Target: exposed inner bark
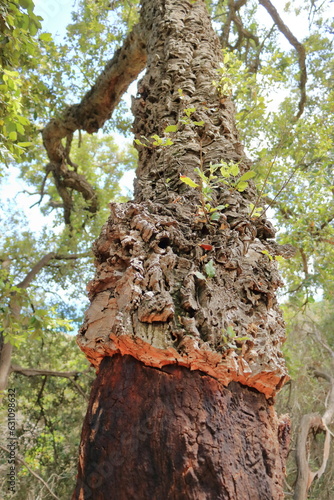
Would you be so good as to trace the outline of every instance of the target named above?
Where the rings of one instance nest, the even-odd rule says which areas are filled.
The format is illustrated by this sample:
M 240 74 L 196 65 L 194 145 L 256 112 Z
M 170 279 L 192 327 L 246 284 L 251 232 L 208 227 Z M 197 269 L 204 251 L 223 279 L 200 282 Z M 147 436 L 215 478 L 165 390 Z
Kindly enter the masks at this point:
M 115 356 L 103 360 L 100 371 L 92 390 L 89 409 L 84 423 L 79 468 L 79 479 L 72 500 L 82 499 L 107 500 L 159 500 L 163 499 L 216 500 L 279 500 L 285 498 L 280 486 L 282 479 L 289 437 L 287 421 L 277 422 L 273 408 L 262 394 L 233 382 L 225 389 L 216 380 L 198 371 L 193 373 L 182 367 L 174 366 L 159 370 L 146 367 L 129 356 Z

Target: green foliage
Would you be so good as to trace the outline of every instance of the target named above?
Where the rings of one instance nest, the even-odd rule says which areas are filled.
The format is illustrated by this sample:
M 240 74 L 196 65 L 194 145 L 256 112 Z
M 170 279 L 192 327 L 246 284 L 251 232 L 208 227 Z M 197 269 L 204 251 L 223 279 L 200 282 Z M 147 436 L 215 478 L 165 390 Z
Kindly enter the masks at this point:
M 17 348 L 14 355 L 13 364 L 38 369 L 62 372 L 67 371 L 78 373 L 70 378 L 44 376 L 26 377 L 18 373 L 12 375 L 10 383 L 16 390 L 17 406 L 18 410 L 16 426 L 19 454 L 24 457 L 26 463 L 44 479 L 59 498 L 65 500 L 73 490 L 77 467 L 77 456 L 82 422 L 85 412 L 91 383 L 94 377 L 94 370 L 90 369 L 84 356 L 78 355 L 78 351 L 74 338 L 58 331 L 51 330 L 44 333 L 43 338 L 33 339 Z M 18 463 L 17 468 L 18 474 L 16 500 L 25 500 L 29 498 L 50 498 L 44 487 L 23 465 Z M 6 492 L 7 486 L 3 475 L 2 491 Z
M 278 397 L 277 408 L 279 413 L 289 413 L 292 421 L 292 449 L 294 449 L 301 418 L 308 413 L 318 413 L 322 416 L 326 409 L 326 400 L 328 396 L 329 384 L 324 380 L 314 376 L 314 369 L 333 375 L 333 365 L 330 350 L 334 351 L 333 303 L 324 301 L 308 304 L 302 312 L 296 304 L 287 303 L 283 306 L 286 320 L 288 337 L 284 347 L 284 354 L 288 365 L 291 381 L 283 388 Z M 325 474 L 320 480 L 315 481 L 307 498 L 315 500 L 325 500 L 331 496 L 334 469 L 333 452 L 330 455 Z M 321 443 L 321 433 L 310 448 L 311 464 L 314 471 L 320 467 L 323 457 L 323 447 Z M 296 477 L 295 456 L 291 452 L 288 457 L 287 470 L 287 482 L 292 487 Z
M 224 50 L 223 57 L 223 61 L 217 71 L 220 80 L 215 80 L 212 82 L 217 91 L 219 95 L 223 98 L 231 96 L 233 87 L 233 82 L 231 78 L 229 68 L 228 70 L 227 64 L 230 59 L 230 54 Z
M 12 2 L 5 3 L 1 2 L 0 7 L 0 136 L 0 162 L 7 162 L 11 159 L 20 159 L 31 142 L 27 139 L 31 127 L 25 107 L 29 101 L 31 103 L 34 99 L 32 90 L 27 83 L 25 71 L 33 68 L 40 53 L 39 41 L 36 35 L 41 26 L 40 19 L 33 13 L 34 3 L 29 0 L 23 0 L 18 3 Z M 42 84 L 40 90 L 44 91 Z
M 219 164 L 211 164 L 206 174 L 203 170 L 203 165 L 194 168 L 194 172 L 199 176 L 199 183 L 197 183 L 187 176 L 180 175 L 180 180 L 191 188 L 195 188 L 199 191 L 201 204 L 200 211 L 206 218 L 209 223 L 208 214 L 210 215 L 210 221 L 214 222 L 219 221 L 221 211 L 225 209 L 228 205 L 221 205 L 214 207 L 211 204 L 213 191 L 218 188 L 221 183 L 231 188 L 243 193 L 248 187 L 249 181 L 256 176 L 256 172 L 252 171 L 248 171 L 239 177 L 238 176 L 240 170 L 238 164 L 231 162 L 228 164 L 222 160 Z

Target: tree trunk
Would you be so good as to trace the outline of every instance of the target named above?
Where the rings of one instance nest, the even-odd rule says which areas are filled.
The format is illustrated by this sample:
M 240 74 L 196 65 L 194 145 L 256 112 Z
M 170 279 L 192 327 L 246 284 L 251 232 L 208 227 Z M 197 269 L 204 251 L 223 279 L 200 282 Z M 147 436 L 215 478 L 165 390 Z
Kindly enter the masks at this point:
M 91 303 L 78 339 L 79 346 L 98 370 L 83 430 L 80 452 L 78 482 L 72 499 L 234 499 L 283 499 L 284 464 L 289 438 L 287 418 L 279 423 L 273 407 L 273 396 L 288 377 L 280 348 L 284 336 L 284 326 L 274 292 L 281 283 L 272 255 L 280 251 L 279 246 L 267 240 L 275 235 L 273 228 L 263 216 L 252 218 L 250 203 L 256 204 L 256 191 L 250 180 L 242 192 L 235 188 L 241 175 L 249 170 L 250 163 L 244 155 L 235 127 L 233 103 L 223 91 L 225 80 L 214 86 L 221 57 L 219 43 L 214 33 L 203 0 L 142 0 L 141 21 L 146 33 L 147 72 L 139 84 L 137 98 L 133 100 L 134 126 L 139 152 L 135 200 L 126 204 L 111 204 L 111 215 L 94 247 L 96 258 L 96 278 L 88 285 Z M 200 174 L 207 176 L 211 165 L 222 162 L 239 167 L 240 174 L 222 177 L 206 208 Z M 180 180 L 180 175 L 193 179 L 198 185 L 194 189 Z M 210 220 L 210 210 L 218 207 L 218 216 Z M 173 144 L 164 146 L 167 135 Z M 172 133 L 164 130 L 173 124 Z

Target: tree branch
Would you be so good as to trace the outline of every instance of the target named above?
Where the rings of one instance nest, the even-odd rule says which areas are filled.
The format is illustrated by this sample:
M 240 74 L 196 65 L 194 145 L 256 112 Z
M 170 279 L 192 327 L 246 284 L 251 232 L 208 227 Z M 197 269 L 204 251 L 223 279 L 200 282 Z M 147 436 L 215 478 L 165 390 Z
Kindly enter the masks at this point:
M 329 457 L 330 449 L 331 432 L 328 427 L 333 420 L 334 414 L 334 378 L 322 371 L 314 370 L 313 372 L 315 377 L 325 379 L 330 383 L 330 387 L 328 399 L 327 408 L 322 418 L 320 414 L 308 414 L 303 416 L 301 422 L 297 438 L 296 451 L 296 460 L 298 473 L 295 487 L 294 500 L 306 500 L 309 489 L 313 481 L 320 478 L 325 471 Z M 314 437 L 319 432 L 325 432 L 325 439 L 323 447 L 323 457 L 321 467 L 314 473 L 309 466 L 309 444 L 308 442 L 311 431 Z
M 77 377 L 80 373 L 81 372 L 75 371 L 70 371 L 64 372 L 51 370 L 41 369 L 34 369 L 26 368 L 16 365 L 12 364 L 10 368 L 10 373 L 14 372 L 28 377 L 35 376 L 51 376 L 64 378 L 68 378 Z
M 16 285 L 19 288 L 26 289 L 31 283 L 35 278 L 37 274 L 41 271 L 41 269 L 47 265 L 50 261 L 51 260 L 55 258 L 55 252 L 50 252 L 42 257 L 33 267 L 22 281 Z
M 51 260 L 74 260 L 79 258 L 88 257 L 92 252 L 86 252 L 75 254 L 57 254 L 54 252 L 50 252 L 42 257 L 33 267 L 29 273 L 26 276 L 20 283 L 16 285 L 19 288 L 26 289 L 31 283 L 35 278 L 42 268 L 48 265 Z
M 73 260 L 86 257 L 92 256 L 92 252 L 90 251 L 86 251 L 88 252 L 84 252 L 76 254 L 67 254 L 69 255 L 63 254 L 57 254 L 54 256 L 54 260 Z
M 91 89 L 86 94 L 80 103 L 69 106 L 60 118 L 51 120 L 42 131 L 43 143 L 50 161 L 51 169 L 55 182 L 57 190 L 63 201 L 65 222 L 69 225 L 72 207 L 72 199 L 71 190 L 80 191 L 87 203 L 87 208 L 92 214 L 98 210 L 98 203 L 96 193 L 84 176 L 76 172 L 76 165 L 72 171 L 67 166 L 74 166 L 70 159 L 70 146 L 71 138 L 76 130 L 84 130 L 90 133 L 97 132 L 111 116 L 113 111 L 130 84 L 144 68 L 146 63 L 145 36 L 144 31 L 140 25 L 136 25 L 126 39 L 122 47 L 117 50 L 113 58 L 109 61 Z M 66 138 L 66 146 L 64 147 L 61 141 Z
M 49 376 L 56 377 L 65 378 L 69 379 L 80 395 L 84 397 L 84 399 L 88 401 L 88 397 L 83 390 L 79 384 L 75 380 L 78 376 L 85 372 L 78 372 L 72 371 L 64 372 L 42 369 L 34 369 L 24 368 L 17 365 L 10 365 L 10 373 L 14 372 L 28 377 L 39 376 Z
M 58 254 L 54 252 L 50 252 L 42 257 L 32 268 L 21 282 L 16 285 L 17 288 L 26 289 L 36 277 L 38 273 L 54 259 L 57 260 L 73 260 L 75 259 L 89 256 L 91 252 L 86 252 L 82 253 L 65 255 L 66 254 Z M 8 341 L 0 347 L 0 392 L 6 388 L 11 366 L 11 360 L 13 347 Z M 9 306 L 11 314 L 18 320 L 21 310 L 21 304 L 15 292 L 13 292 Z
M 298 55 L 298 60 L 300 71 L 300 80 L 299 84 L 301 93 L 300 101 L 298 106 L 299 110 L 296 116 L 295 115 L 295 120 L 298 120 L 303 113 L 306 101 L 306 83 L 307 79 L 306 60 L 306 54 L 304 46 L 297 39 L 286 25 L 285 25 L 276 9 L 269 0 L 259 0 L 259 2 L 267 11 L 272 18 L 277 27 L 295 49 Z

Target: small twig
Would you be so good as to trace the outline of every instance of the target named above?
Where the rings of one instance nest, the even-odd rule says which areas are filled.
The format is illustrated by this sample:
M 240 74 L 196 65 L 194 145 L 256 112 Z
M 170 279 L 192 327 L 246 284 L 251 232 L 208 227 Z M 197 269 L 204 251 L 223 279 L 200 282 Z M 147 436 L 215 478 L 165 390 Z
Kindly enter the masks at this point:
M 15 459 L 22 463 L 32 475 L 42 483 L 47 489 L 51 495 L 51 496 L 57 500 L 60 500 L 60 498 L 54 494 L 48 485 L 41 476 L 31 469 L 29 465 L 26 463 L 24 459 L 17 455 L 16 455 Z M 1 445 L 0 444 L 0 448 L 9 454 L 11 452 L 7 448 Z
M 275 202 L 279 196 L 286 187 L 290 182 L 293 177 L 297 171 L 299 167 L 300 166 L 297 166 L 290 175 L 287 180 L 283 183 L 281 187 L 275 196 L 270 204 L 265 208 L 261 214 L 261 218 L 263 216 L 270 207 L 274 205 Z
M 208 224 L 210 223 L 207 213 L 206 207 L 205 206 L 205 202 L 203 194 L 203 182 L 201 178 L 199 179 L 200 187 L 200 200 L 202 207 L 205 219 Z M 199 150 L 200 155 L 199 160 L 200 158 L 200 169 L 203 175 L 204 173 L 203 156 L 203 152 L 202 141 L 201 138 L 199 142 L 200 146 L 200 152 Z
M 272 170 L 275 163 L 277 156 L 277 152 L 271 162 L 270 166 L 267 172 L 261 189 L 257 197 L 253 208 L 250 214 L 250 219 L 252 216 L 252 215 L 256 209 L 259 202 L 261 198 L 268 180 L 270 174 Z
M 76 382 L 73 378 L 69 378 L 70 381 L 74 386 L 82 397 L 87 401 L 89 401 L 89 397 L 87 395 L 83 390 L 80 385 L 76 383 Z
M 42 201 L 45 194 L 44 191 L 47 178 L 52 169 L 51 164 L 48 164 L 46 167 L 46 172 L 44 177 L 42 183 L 40 191 L 40 199 L 35 203 L 28 208 L 32 208 L 36 205 L 40 205 L 40 204 Z

